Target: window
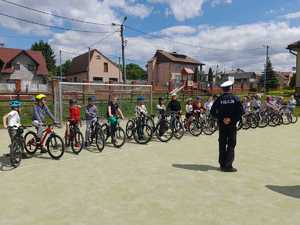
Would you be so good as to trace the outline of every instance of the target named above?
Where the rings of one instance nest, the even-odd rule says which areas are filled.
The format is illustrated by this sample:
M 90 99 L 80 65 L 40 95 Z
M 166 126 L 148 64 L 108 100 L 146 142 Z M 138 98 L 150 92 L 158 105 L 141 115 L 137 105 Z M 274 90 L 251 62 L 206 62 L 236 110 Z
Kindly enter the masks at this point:
M 74 77 L 74 82 L 77 82 L 78 80 L 78 78 L 76 77 Z
M 108 63 L 104 63 L 104 72 L 108 72 Z
M 109 78 L 109 82 L 110 82 L 114 83 L 112 82 L 118 82 L 118 78 Z
M 15 70 L 19 71 L 20 69 L 20 64 L 15 64 L 14 67 Z
M 101 56 L 99 55 L 97 55 L 96 58 L 96 60 L 101 60 Z
M 93 77 L 93 81 L 98 83 L 102 83 L 103 81 L 103 77 Z
M 28 64 L 27 67 L 29 71 L 34 71 L 35 70 L 35 66 L 30 64 Z

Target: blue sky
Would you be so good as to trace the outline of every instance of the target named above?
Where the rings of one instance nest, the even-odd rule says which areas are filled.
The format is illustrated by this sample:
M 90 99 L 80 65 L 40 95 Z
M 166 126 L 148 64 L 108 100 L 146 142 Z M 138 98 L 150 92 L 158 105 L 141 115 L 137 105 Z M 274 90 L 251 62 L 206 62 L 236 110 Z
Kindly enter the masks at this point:
M 274 65 L 275 69 L 288 71 L 295 65 L 295 58 L 284 49 L 289 43 L 300 40 L 300 0 L 187 0 L 91 0 L 83 2 L 78 0 L 52 1 L 26 0 L 8 0 L 13 2 L 33 8 L 69 17 L 101 23 L 108 24 L 121 21 L 124 16 L 128 16 L 127 25 L 138 30 L 152 34 L 148 36 L 141 33 L 126 29 L 127 43 L 126 53 L 128 63 L 133 62 L 144 65 L 158 49 L 181 52 L 189 55 L 207 64 L 207 68 L 216 65 L 226 70 L 237 68 L 258 71 L 263 70 L 265 53 L 263 46 L 268 43 L 271 47 L 271 59 Z M 29 48 L 34 41 L 42 39 L 49 42 L 56 52 L 63 50 L 63 60 L 69 59 L 85 51 L 91 44 L 103 39 L 99 44 L 93 46 L 115 60 L 120 54 L 120 39 L 118 33 L 108 34 L 89 34 L 48 28 L 17 21 L 13 19 L 0 16 L 0 42 L 4 43 L 6 47 L 21 48 Z M 17 7 L 0 0 L 0 13 L 25 19 L 49 25 L 104 32 L 111 32 L 116 31 L 116 27 L 90 25 L 72 22 Z

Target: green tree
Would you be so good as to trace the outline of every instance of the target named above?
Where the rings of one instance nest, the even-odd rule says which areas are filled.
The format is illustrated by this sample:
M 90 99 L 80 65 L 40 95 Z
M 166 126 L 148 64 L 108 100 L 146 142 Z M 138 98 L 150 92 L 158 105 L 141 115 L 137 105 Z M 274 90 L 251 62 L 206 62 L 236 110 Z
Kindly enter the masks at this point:
M 146 71 L 138 65 L 136 64 L 131 63 L 131 64 L 126 65 L 126 67 L 127 79 L 132 80 L 145 80 L 147 78 Z
M 56 72 L 56 61 L 54 52 L 51 47 L 48 43 L 41 40 L 39 42 L 35 42 L 31 47 L 31 50 L 40 51 L 41 51 L 43 55 L 45 58 L 47 66 L 49 73 L 50 76 L 53 76 Z
M 62 75 L 65 76 L 68 72 L 71 66 L 72 62 L 71 60 L 67 60 L 66 62 L 61 65 L 62 69 Z M 56 69 L 56 76 L 58 76 L 59 78 L 60 74 L 60 66 L 57 66 Z
M 277 78 L 274 70 L 273 69 L 272 63 L 270 59 L 268 59 L 267 64 L 265 71 L 262 75 L 261 80 L 261 85 L 263 88 L 265 83 L 266 85 L 266 91 L 268 91 L 272 89 L 276 89 L 278 87 L 279 83 L 278 79 Z

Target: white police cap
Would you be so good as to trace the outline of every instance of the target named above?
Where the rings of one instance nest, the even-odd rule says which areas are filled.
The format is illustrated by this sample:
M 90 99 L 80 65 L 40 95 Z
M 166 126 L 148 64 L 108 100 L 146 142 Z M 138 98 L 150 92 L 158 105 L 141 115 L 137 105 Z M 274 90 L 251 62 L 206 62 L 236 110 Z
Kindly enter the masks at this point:
M 233 86 L 234 82 L 235 81 L 230 80 L 228 81 L 227 81 L 221 84 L 221 88 L 224 88 Z

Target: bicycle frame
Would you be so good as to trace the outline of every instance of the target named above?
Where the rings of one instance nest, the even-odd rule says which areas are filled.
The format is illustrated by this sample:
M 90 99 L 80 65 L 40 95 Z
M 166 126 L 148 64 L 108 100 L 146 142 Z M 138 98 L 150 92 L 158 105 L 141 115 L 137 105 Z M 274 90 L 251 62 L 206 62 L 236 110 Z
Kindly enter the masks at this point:
M 47 127 L 43 132 L 43 136 L 39 144 L 39 146 L 43 146 L 45 142 L 48 138 L 50 135 L 54 133 L 54 129 L 53 129 L 52 125 L 48 125 Z

